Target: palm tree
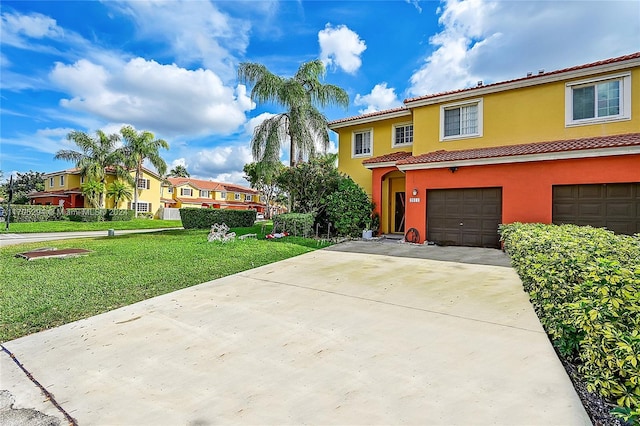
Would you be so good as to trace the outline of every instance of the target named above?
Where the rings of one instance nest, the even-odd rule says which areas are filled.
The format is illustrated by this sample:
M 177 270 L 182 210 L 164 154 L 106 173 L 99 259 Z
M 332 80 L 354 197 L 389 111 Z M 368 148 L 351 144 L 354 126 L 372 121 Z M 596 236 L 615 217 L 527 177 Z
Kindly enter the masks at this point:
M 96 138 L 93 138 L 84 132 L 78 131 L 72 131 L 67 135 L 67 139 L 75 143 L 80 149 L 79 151 L 69 150 L 60 150 L 55 154 L 54 158 L 75 162 L 75 167 L 80 169 L 81 175 L 102 185 L 102 191 L 96 195 L 97 207 L 102 207 L 104 202 L 103 194 L 106 183 L 107 170 L 113 171 L 117 177 L 130 182 L 132 181 L 130 174 L 123 165 L 123 159 L 121 151 L 116 148 L 120 139 L 117 134 L 107 135 L 99 129 L 96 133 Z
M 87 200 L 92 208 L 100 208 L 102 205 L 102 195 L 105 189 L 103 183 L 92 179 L 88 180 L 88 181 L 81 185 L 82 194 Z
M 190 173 L 187 170 L 185 166 L 181 165 L 176 165 L 175 167 L 170 170 L 167 176 L 168 177 L 190 177 Z
M 321 83 L 319 79 L 325 72 L 324 64 L 319 60 L 303 63 L 292 78 L 284 78 L 273 74 L 263 65 L 255 63 L 240 63 L 238 70 L 238 79 L 241 83 L 252 84 L 251 99 L 257 103 L 275 102 L 286 108 L 287 112 L 276 115 L 262 122 L 255 130 L 251 143 L 253 157 L 258 163 L 273 164 L 279 162 L 280 147 L 289 139 L 290 147 L 290 166 L 307 158 L 315 156 L 317 142 L 325 152 L 329 144 L 328 130 L 326 117 L 316 108 L 332 105 L 347 107 L 349 103 L 348 94 L 338 86 Z
M 130 126 L 123 126 L 120 131 L 124 140 L 124 146 L 122 150 L 124 154 L 125 164 L 131 169 L 135 169 L 134 199 L 135 215 L 137 217 L 138 192 L 137 185 L 142 175 L 143 162 L 147 160 L 155 167 L 158 173 L 162 176 L 166 173 L 167 164 L 162 158 L 159 153 L 159 148 L 169 149 L 168 143 L 162 139 L 155 139 L 154 134 L 148 131 L 142 131 L 138 132 Z
M 113 208 L 117 209 L 119 204 L 121 200 L 132 200 L 132 192 L 130 186 L 120 181 L 113 181 L 107 189 L 107 196 L 113 198 L 114 204 Z

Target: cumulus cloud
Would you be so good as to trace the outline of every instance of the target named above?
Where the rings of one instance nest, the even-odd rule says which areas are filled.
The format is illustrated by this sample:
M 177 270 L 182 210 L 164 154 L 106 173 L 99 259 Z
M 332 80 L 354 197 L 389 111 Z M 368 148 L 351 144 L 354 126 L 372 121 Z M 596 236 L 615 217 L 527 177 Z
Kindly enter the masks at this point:
M 22 47 L 24 44 L 24 39 L 58 38 L 63 36 L 64 32 L 62 28 L 58 26 L 56 20 L 48 16 L 37 13 L 33 13 L 26 15 L 14 13 L 3 13 L 1 17 L 2 26 L 1 27 L 3 44 L 8 44 L 13 46 Z
M 189 167 L 189 172 L 194 175 L 201 176 L 218 176 L 224 174 L 236 174 L 241 173 L 245 164 L 252 161 L 249 145 L 235 145 L 219 146 L 211 148 L 198 150 L 194 155 L 188 156 L 185 160 Z
M 360 56 L 366 49 L 366 45 L 364 41 L 360 39 L 359 35 L 344 25 L 340 25 L 334 28 L 329 22 L 318 34 L 318 38 L 321 50 L 320 59 L 329 67 L 337 67 L 348 73 L 353 74 L 360 68 L 362 62 Z
M 399 100 L 395 92 L 395 88 L 388 88 L 386 81 L 375 86 L 369 94 L 363 95 L 357 94 L 353 103 L 357 106 L 364 106 L 365 108 L 359 110 L 359 114 L 364 114 L 399 107 L 403 105 L 402 101 Z
M 439 11 L 442 30 L 429 39 L 433 50 L 425 60 L 424 65 L 411 76 L 409 94 L 417 96 L 473 86 L 480 80 L 489 83 L 524 76 L 528 70 L 535 72 L 540 69 L 552 70 L 596 60 L 604 59 L 601 52 L 610 52 L 614 56 L 637 51 L 637 42 L 640 35 L 640 23 L 637 2 L 621 1 L 590 1 L 587 8 L 584 2 L 536 2 L 473 0 L 446 0 Z
M 132 17 L 137 28 L 140 37 L 164 42 L 170 49 L 178 64 L 185 66 L 193 65 L 202 66 L 210 69 L 227 81 L 235 77 L 235 57 L 244 55 L 249 42 L 250 23 L 242 19 L 234 18 L 220 11 L 213 2 L 184 0 L 176 1 L 105 1 L 104 4 Z
M 139 128 L 147 129 L 166 136 L 216 134 L 229 134 L 245 122 L 245 111 L 254 107 L 243 86 L 235 90 L 224 85 L 220 78 L 210 70 L 188 70 L 174 65 L 166 65 L 136 57 L 128 62 L 120 63 L 111 69 L 87 60 L 81 60 L 69 65 L 57 63 L 50 75 L 51 81 L 72 96 L 60 101 L 61 106 L 94 115 L 111 122 L 128 122 Z

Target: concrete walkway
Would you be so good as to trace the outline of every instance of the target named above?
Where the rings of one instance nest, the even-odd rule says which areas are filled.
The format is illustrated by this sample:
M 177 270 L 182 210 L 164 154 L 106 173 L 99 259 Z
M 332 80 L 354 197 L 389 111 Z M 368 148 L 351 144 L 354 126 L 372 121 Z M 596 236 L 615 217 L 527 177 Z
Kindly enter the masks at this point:
M 329 424 L 514 425 L 588 425 L 592 424 L 531 307 L 513 268 L 343 251 L 321 250 L 141 302 L 130 306 L 3 344 L 81 425 Z M 5 352 L 0 354 L 1 386 L 16 398 L 12 408 L 32 408 L 65 422 L 59 411 L 51 405 Z

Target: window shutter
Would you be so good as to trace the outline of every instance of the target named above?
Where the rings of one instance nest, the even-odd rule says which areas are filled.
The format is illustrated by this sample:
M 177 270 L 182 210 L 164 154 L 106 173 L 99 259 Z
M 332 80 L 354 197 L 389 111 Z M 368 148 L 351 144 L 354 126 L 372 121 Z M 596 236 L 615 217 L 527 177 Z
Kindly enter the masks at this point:
M 152 204 L 150 203 L 148 203 L 148 212 L 152 212 Z
M 146 179 L 146 189 L 150 189 L 150 180 L 148 179 Z

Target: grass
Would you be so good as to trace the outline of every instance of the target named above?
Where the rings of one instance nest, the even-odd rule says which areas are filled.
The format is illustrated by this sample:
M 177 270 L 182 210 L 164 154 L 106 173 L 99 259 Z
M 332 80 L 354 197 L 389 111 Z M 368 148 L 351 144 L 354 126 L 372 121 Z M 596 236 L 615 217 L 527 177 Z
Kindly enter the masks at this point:
M 107 238 L 64 240 L 4 247 L 0 253 L 0 261 L 3 266 L 2 290 L 0 294 L 0 341 L 5 341 L 108 311 L 156 296 L 315 250 L 328 244 L 311 239 L 289 237 L 278 240 L 265 240 L 261 224 L 250 228 L 234 228 L 236 234 L 257 233 L 258 239 L 237 240 L 229 243 L 207 242 L 207 230 L 171 230 L 148 234 L 133 234 Z M 71 258 L 57 258 L 28 261 L 13 256 L 18 253 L 44 246 L 61 248 L 84 248 L 93 251 L 89 256 Z
M 141 229 L 150 229 L 182 227 L 181 220 L 136 219 L 129 221 L 88 222 L 57 221 L 41 222 L 15 223 L 10 223 L 8 232 L 5 229 L 5 224 L 0 222 L 0 233 L 30 233 L 53 232 L 101 231 L 111 229 L 118 230 Z

